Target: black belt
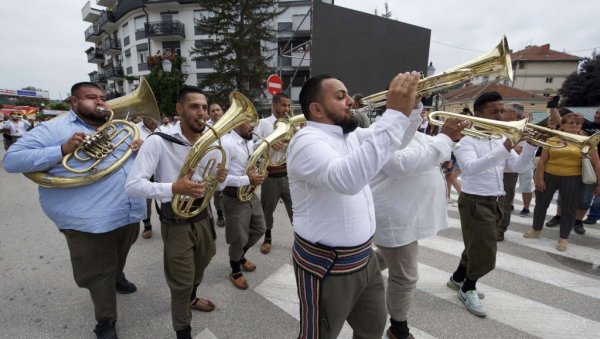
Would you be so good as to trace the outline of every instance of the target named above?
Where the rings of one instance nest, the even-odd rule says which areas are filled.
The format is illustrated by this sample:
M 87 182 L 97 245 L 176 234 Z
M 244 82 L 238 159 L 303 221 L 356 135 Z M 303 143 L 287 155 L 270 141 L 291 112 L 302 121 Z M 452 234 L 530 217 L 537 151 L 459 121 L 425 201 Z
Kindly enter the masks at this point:
M 273 174 L 269 173 L 268 176 L 270 178 L 280 178 L 287 177 L 287 172 L 283 172 L 281 173 L 271 173 Z
M 237 195 L 239 188 L 234 186 L 226 186 L 222 191 L 225 196 L 233 198 L 237 198 Z
M 461 192 L 461 194 L 463 194 L 466 196 L 474 198 L 481 200 L 490 201 L 500 201 L 498 200 L 504 196 L 485 196 L 472 194 L 464 192 Z
M 161 203 L 161 207 L 159 210 L 159 218 L 161 222 L 170 223 L 193 223 L 201 221 L 209 216 L 208 212 L 208 208 L 204 208 L 198 215 L 190 218 L 181 218 L 173 213 L 171 201 L 166 203 Z M 195 203 L 191 208 L 198 208 L 202 200 L 200 199 L 196 199 Z

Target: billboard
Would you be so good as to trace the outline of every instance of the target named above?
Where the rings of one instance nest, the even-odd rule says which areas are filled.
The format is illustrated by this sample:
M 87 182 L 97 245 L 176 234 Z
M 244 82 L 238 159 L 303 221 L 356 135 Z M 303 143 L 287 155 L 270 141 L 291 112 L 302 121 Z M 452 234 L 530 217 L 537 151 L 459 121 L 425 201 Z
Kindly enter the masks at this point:
M 49 92 L 45 91 L 40 91 L 22 90 L 0 89 L 0 95 L 11 96 L 16 96 L 27 97 L 36 98 L 49 99 Z

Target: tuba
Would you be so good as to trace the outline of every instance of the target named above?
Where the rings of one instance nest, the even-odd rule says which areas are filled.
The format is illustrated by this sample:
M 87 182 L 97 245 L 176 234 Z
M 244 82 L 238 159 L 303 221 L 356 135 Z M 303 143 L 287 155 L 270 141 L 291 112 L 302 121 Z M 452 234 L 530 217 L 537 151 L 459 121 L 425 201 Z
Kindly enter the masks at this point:
M 454 86 L 460 83 L 468 81 L 474 77 L 495 74 L 511 80 L 513 79 L 513 73 L 508 43 L 505 36 L 500 43 L 491 51 L 477 58 L 455 67 L 447 70 L 441 74 L 430 76 L 422 79 L 418 82 L 417 91 L 417 95 L 424 96 L 428 96 L 437 91 Z M 357 112 L 369 112 L 375 109 L 386 105 L 387 91 L 383 91 L 365 97 L 360 100 L 364 107 L 354 110 Z
M 98 111 L 107 113 L 107 121 L 92 134 L 87 136 L 83 142 L 72 153 L 64 155 L 61 165 L 75 176 L 53 176 L 46 172 L 32 172 L 23 174 L 28 178 L 43 187 L 54 188 L 66 188 L 79 187 L 91 184 L 103 179 L 124 165 L 133 152 L 130 148 L 112 164 L 103 168 L 104 160 L 115 150 L 132 136 L 134 140 L 139 138 L 139 133 L 135 125 L 125 118 L 131 113 L 135 113 L 141 116 L 147 116 L 159 121 L 160 113 L 153 92 L 145 79 L 141 76 L 141 83 L 135 91 L 125 96 L 107 101 L 112 110 L 106 110 L 97 106 Z M 87 167 L 79 168 L 82 163 Z
M 258 173 L 266 175 L 268 166 L 281 166 L 287 161 L 284 155 L 281 160 L 277 162 L 271 162 L 270 152 L 272 144 L 280 141 L 285 143 L 287 150 L 287 145 L 296 132 L 297 127 L 307 122 L 304 115 L 300 114 L 292 117 L 280 118 L 275 121 L 273 132 L 265 138 L 260 141 L 259 145 L 252 154 L 246 166 L 245 173 L 251 169 L 256 168 Z M 237 196 L 240 201 L 248 201 L 252 199 L 256 186 L 251 184 L 239 188 Z M 286 149 L 281 152 L 285 153 Z
M 213 174 L 216 166 L 223 167 L 226 165 L 226 155 L 220 143 L 220 138 L 228 133 L 233 129 L 238 126 L 245 123 L 258 123 L 258 114 L 251 101 L 239 92 L 233 92 L 228 96 L 231 102 L 231 106 L 219 121 L 211 127 L 205 125 L 209 130 L 204 133 L 196 142 L 192 147 L 183 165 L 179 175 L 181 177 L 196 169 L 201 160 L 211 151 L 219 151 L 221 154 L 221 161 L 217 166 L 216 159 L 212 158 L 208 159 L 202 174 L 202 181 L 206 183 L 205 193 L 199 205 L 195 203 L 196 199 L 191 197 L 184 196 L 177 194 L 173 196 L 172 203 L 172 209 L 175 214 L 183 218 L 190 218 L 198 215 L 201 211 L 207 207 L 215 191 L 218 184 L 217 179 Z M 219 145 L 212 145 L 217 141 Z
M 472 128 L 464 129 L 461 133 L 462 135 L 469 136 L 476 138 L 490 138 L 499 139 L 505 136 L 514 144 L 519 141 L 523 133 L 528 132 L 532 134 L 531 143 L 538 146 L 552 148 L 558 148 L 565 147 L 570 137 L 574 142 L 576 137 L 582 138 L 588 138 L 570 134 L 527 123 L 527 119 L 516 121 L 506 122 L 482 118 L 463 115 L 458 113 L 454 113 L 441 111 L 436 111 L 429 114 L 429 121 L 433 126 L 443 126 L 443 119 L 452 118 L 468 122 L 477 129 Z M 558 137 L 558 140 L 548 140 L 553 137 Z M 584 139 L 580 139 L 582 146 Z M 600 141 L 600 136 L 597 140 Z

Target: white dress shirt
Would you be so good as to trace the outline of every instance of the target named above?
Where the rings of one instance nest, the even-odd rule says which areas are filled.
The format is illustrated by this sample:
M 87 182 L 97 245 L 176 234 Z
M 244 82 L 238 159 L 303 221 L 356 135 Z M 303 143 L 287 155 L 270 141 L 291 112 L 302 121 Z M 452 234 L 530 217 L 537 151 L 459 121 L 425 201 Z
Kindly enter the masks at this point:
M 387 110 L 382 119 L 366 129 L 358 128 L 354 132 L 344 135 L 340 126 L 308 121 L 306 126 L 295 135 L 288 148 L 288 173 L 294 213 L 293 228 L 298 235 L 311 242 L 331 246 L 356 246 L 367 242 L 375 233 L 375 213 L 369 183 L 386 162 L 393 149 L 400 149 L 408 143 L 414 134 L 419 120 L 410 133 L 408 128 L 412 121 L 398 111 Z
M 157 199 L 164 203 L 171 201 L 173 194 L 172 189 L 172 185 L 178 178 L 184 162 L 192 146 L 182 133 L 179 124 L 173 127 L 167 132 L 163 132 L 187 144 L 186 146 L 175 143 L 156 135 L 149 136 L 140 149 L 127 179 L 126 188 L 126 192 L 133 196 Z M 210 158 L 215 158 L 218 164 L 221 160 L 220 152 L 216 151 L 211 151 L 202 158 L 192 178 L 199 181 L 206 164 Z M 149 180 L 153 174 L 155 177 L 155 183 Z M 211 174 L 216 176 L 216 168 Z
M 152 131 L 146 127 L 143 122 L 141 122 L 137 123 L 136 126 L 138 129 L 139 133 L 139 137 L 140 139 L 145 141 L 149 135 L 153 133 L 153 131 Z
M 523 152 L 519 155 L 513 150 L 507 151 L 503 144 L 506 137 L 499 139 L 480 139 L 468 136 L 464 136 L 461 140 L 455 147 L 454 154 L 461 170 L 462 186 L 462 192 L 484 196 L 498 196 L 505 195 L 503 180 L 503 174 L 505 170 L 512 172 L 523 172 L 531 162 L 535 156 L 537 146 L 533 146 L 527 143 L 523 148 Z
M 404 149 L 395 151 L 388 161 L 370 184 L 373 195 L 377 227 L 374 238 L 374 244 L 386 247 L 396 247 L 403 246 L 418 240 L 434 236 L 441 230 L 447 228 L 446 183 L 439 164 L 450 159 L 454 142 L 444 134 L 439 134 L 434 137 L 420 133 L 416 133 L 413 139 Z
M 233 131 L 221 138 L 221 142 L 226 154 L 228 173 L 226 181 L 219 187 L 230 186 L 237 187 L 246 186 L 250 184 L 249 178 L 246 172 L 247 163 L 253 151 L 253 141 L 244 139 L 237 132 Z
M 156 131 L 168 134 L 170 133 L 167 133 L 171 130 L 172 126 L 171 124 L 166 124 L 168 125 L 161 125 L 157 127 Z
M 207 124 L 205 125 L 212 126 L 216 123 L 216 122 L 211 119 L 207 120 L 205 123 Z
M 14 137 L 18 137 L 22 136 L 27 132 L 27 128 L 28 128 L 32 125 L 27 121 L 25 121 L 21 119 L 20 119 L 15 123 L 14 121 L 10 120 L 6 122 L 4 128 L 8 128 L 10 130 L 9 134 Z
M 274 130 L 274 126 L 276 121 L 277 120 L 273 114 L 268 117 L 259 120 L 259 123 L 255 131 L 256 134 L 261 138 L 265 138 L 271 134 Z M 271 147 L 270 154 L 270 163 L 278 163 L 286 156 L 286 152 L 275 151 Z M 256 141 L 254 146 L 257 147 L 260 143 L 260 139 Z

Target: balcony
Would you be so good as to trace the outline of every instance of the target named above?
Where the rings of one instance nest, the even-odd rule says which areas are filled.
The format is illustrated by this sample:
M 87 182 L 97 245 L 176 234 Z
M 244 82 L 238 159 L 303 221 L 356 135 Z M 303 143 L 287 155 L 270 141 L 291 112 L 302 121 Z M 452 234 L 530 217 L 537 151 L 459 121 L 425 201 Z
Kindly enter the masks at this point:
M 97 5 L 105 7 L 114 7 L 117 1 L 118 0 L 98 0 L 96 1 Z
M 88 74 L 90 78 L 90 82 L 95 83 L 106 83 L 107 81 L 105 75 L 96 71 L 95 71 Z
M 121 53 L 122 47 L 121 49 L 121 44 L 119 39 L 117 39 L 109 37 L 105 39 L 102 43 L 101 48 L 103 52 L 104 53 L 113 56 Z
M 165 40 L 185 40 L 185 25 L 181 22 L 174 20 L 172 21 L 161 21 L 145 23 L 145 30 L 146 36 L 158 41 Z
M 82 14 L 82 20 L 88 22 L 93 23 L 101 16 L 102 12 L 102 11 L 91 7 L 91 4 L 89 0 L 81 10 Z
M 98 26 L 103 30 L 109 31 L 117 27 L 114 13 L 111 11 L 103 11 L 102 14 L 98 20 Z
M 89 49 L 84 52 L 87 54 L 88 62 L 91 63 L 101 64 L 104 63 L 105 57 L 101 50 L 99 50 L 93 47 L 90 47 Z
M 305 53 L 302 49 L 297 51 L 292 51 L 291 56 L 291 65 L 294 67 L 309 67 L 310 65 L 310 50 Z
M 92 25 L 84 32 L 85 38 L 87 42 L 99 43 L 101 40 L 100 34 L 101 35 L 99 27 L 96 25 Z
M 115 67 L 107 68 L 104 73 L 107 80 L 120 80 L 124 79 L 124 72 L 122 67 L 121 66 L 117 66 Z

